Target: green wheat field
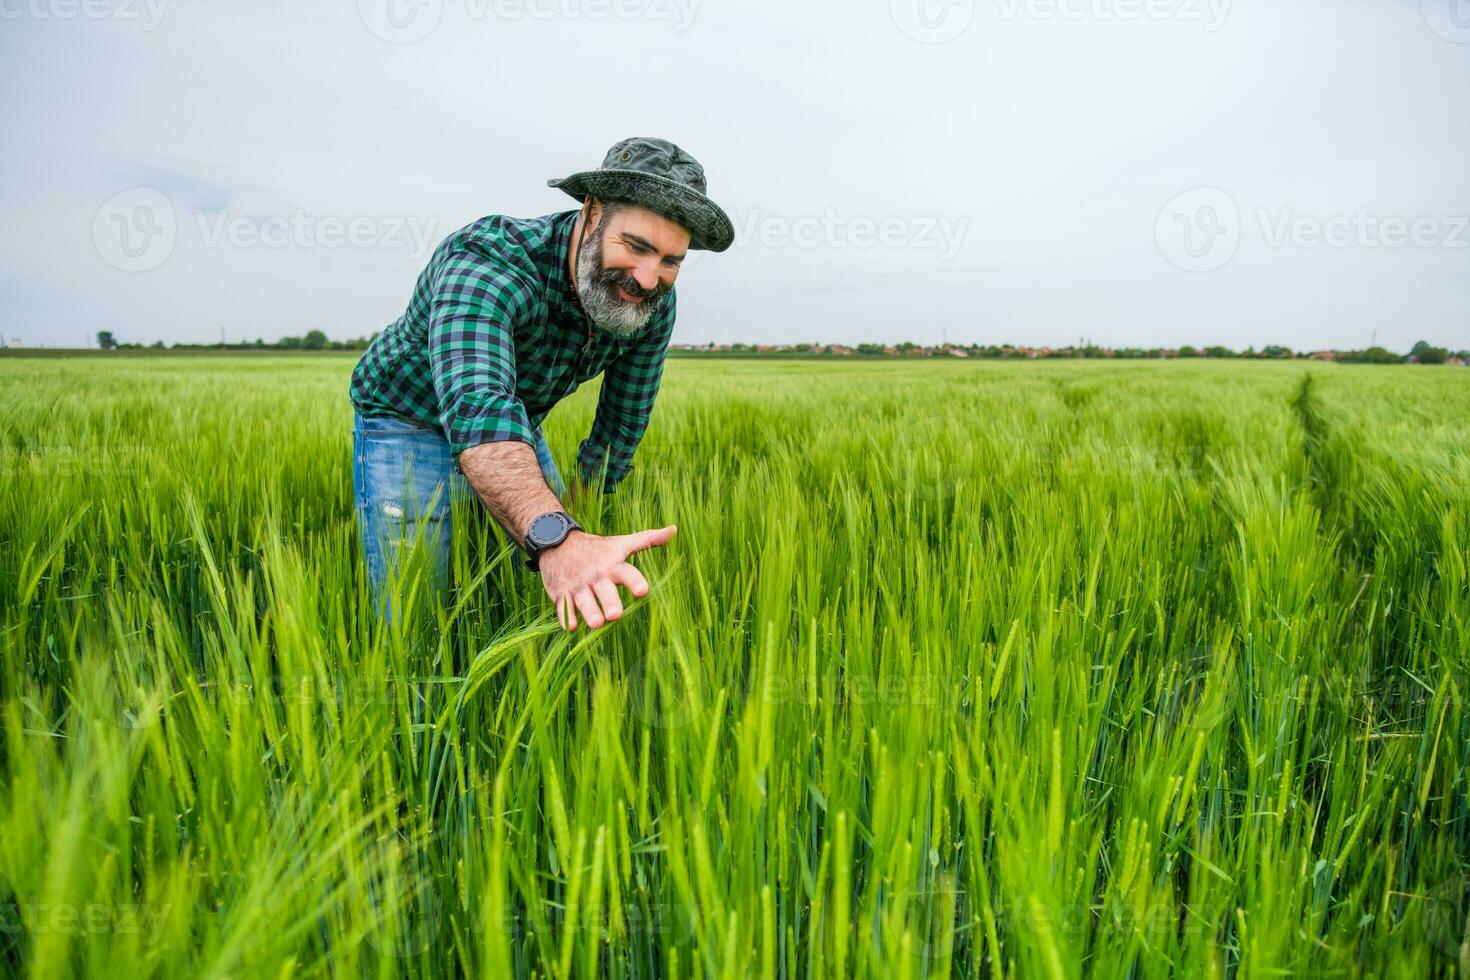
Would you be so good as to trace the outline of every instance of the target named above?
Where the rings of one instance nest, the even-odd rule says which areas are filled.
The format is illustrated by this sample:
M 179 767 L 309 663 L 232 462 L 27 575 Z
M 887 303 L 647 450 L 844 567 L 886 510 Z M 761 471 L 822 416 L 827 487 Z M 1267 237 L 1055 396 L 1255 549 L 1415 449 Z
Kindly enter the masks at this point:
M 608 629 L 559 634 L 549 602 L 474 504 L 459 512 L 449 602 L 434 604 L 411 562 L 400 622 L 377 623 L 360 566 L 351 493 L 350 355 L 311 357 L 92 357 L 0 360 L 0 974 L 33 977 L 1232 977 L 1470 976 L 1470 371 L 1283 363 L 671 360 L 653 423 L 624 489 L 577 506 L 583 524 L 608 533 L 678 523 L 671 546 L 636 558 L 654 589 Z M 596 407 L 594 384 L 553 412 L 546 431 L 565 471 Z

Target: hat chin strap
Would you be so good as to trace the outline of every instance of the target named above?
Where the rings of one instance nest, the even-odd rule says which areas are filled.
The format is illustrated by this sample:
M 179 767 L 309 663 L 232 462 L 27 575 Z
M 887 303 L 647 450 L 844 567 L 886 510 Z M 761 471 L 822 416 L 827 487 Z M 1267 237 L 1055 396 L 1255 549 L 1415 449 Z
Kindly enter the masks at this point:
M 581 212 L 577 220 L 582 223 L 582 233 L 577 242 L 575 250 L 569 249 L 568 263 L 569 267 L 568 274 L 574 298 L 578 296 L 577 289 L 576 264 L 587 239 L 591 225 L 589 218 L 590 212 L 590 204 L 594 199 L 591 194 L 585 195 Z

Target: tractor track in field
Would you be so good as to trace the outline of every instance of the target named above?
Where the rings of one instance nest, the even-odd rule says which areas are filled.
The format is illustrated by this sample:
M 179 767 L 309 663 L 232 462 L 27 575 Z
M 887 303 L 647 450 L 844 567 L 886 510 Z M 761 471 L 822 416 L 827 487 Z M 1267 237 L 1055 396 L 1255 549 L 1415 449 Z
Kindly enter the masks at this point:
M 1376 529 L 1364 523 L 1361 514 L 1355 513 L 1350 502 L 1346 484 L 1354 478 L 1357 454 L 1350 452 L 1345 456 L 1341 438 L 1336 438 L 1314 391 L 1315 375 L 1308 373 L 1302 379 L 1291 402 L 1303 434 L 1303 453 L 1311 502 L 1320 515 L 1322 532 L 1336 532 L 1337 539 L 1333 550 L 1345 568 L 1359 574 L 1371 572 L 1376 564 Z
M 1314 393 L 1315 375 L 1309 372 L 1300 381 L 1291 402 L 1303 435 L 1302 451 L 1308 485 L 1309 500 L 1319 515 L 1319 534 L 1333 536 L 1332 552 L 1347 573 L 1357 577 L 1372 569 L 1374 564 L 1373 541 L 1364 539 L 1362 530 L 1346 511 L 1343 488 L 1345 474 L 1342 461 L 1334 456 L 1329 444 L 1332 438 L 1331 428 Z
M 1338 566 L 1338 573 L 1346 582 L 1355 584 L 1361 594 L 1369 580 L 1394 572 L 1380 568 L 1380 528 L 1353 501 L 1353 481 L 1360 479 L 1355 448 L 1345 445 L 1340 433 L 1334 433 L 1320 406 L 1315 390 L 1314 375 L 1307 373 L 1298 386 L 1291 402 L 1303 434 L 1302 450 L 1309 486 L 1306 493 L 1319 518 L 1318 535 L 1327 543 Z M 1414 640 L 1406 632 L 1411 614 L 1403 603 L 1394 603 L 1392 610 L 1374 614 L 1353 600 L 1352 628 L 1367 630 L 1380 638 L 1375 643 L 1387 663 L 1410 662 Z M 1339 680 L 1339 684 L 1357 685 L 1343 690 L 1368 690 L 1389 682 L 1379 678 L 1359 677 Z M 1437 577 L 1431 565 L 1427 574 Z
M 1330 509 L 1330 503 L 1336 492 L 1336 475 L 1325 462 L 1323 450 L 1327 437 L 1327 424 L 1313 396 L 1314 375 L 1309 372 L 1302 377 L 1292 401 L 1292 405 L 1303 433 L 1303 452 L 1315 504 L 1325 517 Z

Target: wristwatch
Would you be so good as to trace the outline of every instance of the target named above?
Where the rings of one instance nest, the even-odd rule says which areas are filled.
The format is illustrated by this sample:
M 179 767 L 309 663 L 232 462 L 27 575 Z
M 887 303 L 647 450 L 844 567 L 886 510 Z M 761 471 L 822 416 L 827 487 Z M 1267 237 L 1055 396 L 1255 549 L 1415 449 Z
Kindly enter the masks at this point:
M 570 515 L 563 511 L 544 513 L 533 520 L 525 536 L 525 567 L 532 571 L 539 571 L 539 557 L 545 551 L 562 543 L 572 530 L 580 530 L 580 527 Z

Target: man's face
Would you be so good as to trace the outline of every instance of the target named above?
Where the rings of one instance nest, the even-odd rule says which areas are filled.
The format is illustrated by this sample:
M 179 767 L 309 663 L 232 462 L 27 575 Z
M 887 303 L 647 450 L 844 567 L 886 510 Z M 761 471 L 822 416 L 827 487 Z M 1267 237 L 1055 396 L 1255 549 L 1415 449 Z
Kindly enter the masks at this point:
M 577 259 L 577 292 L 588 315 L 596 327 L 619 336 L 628 336 L 642 329 L 663 297 L 672 288 L 689 245 L 690 232 L 681 225 L 646 208 L 628 205 L 606 211 L 600 202 L 593 202 L 586 218 L 590 227 Z

